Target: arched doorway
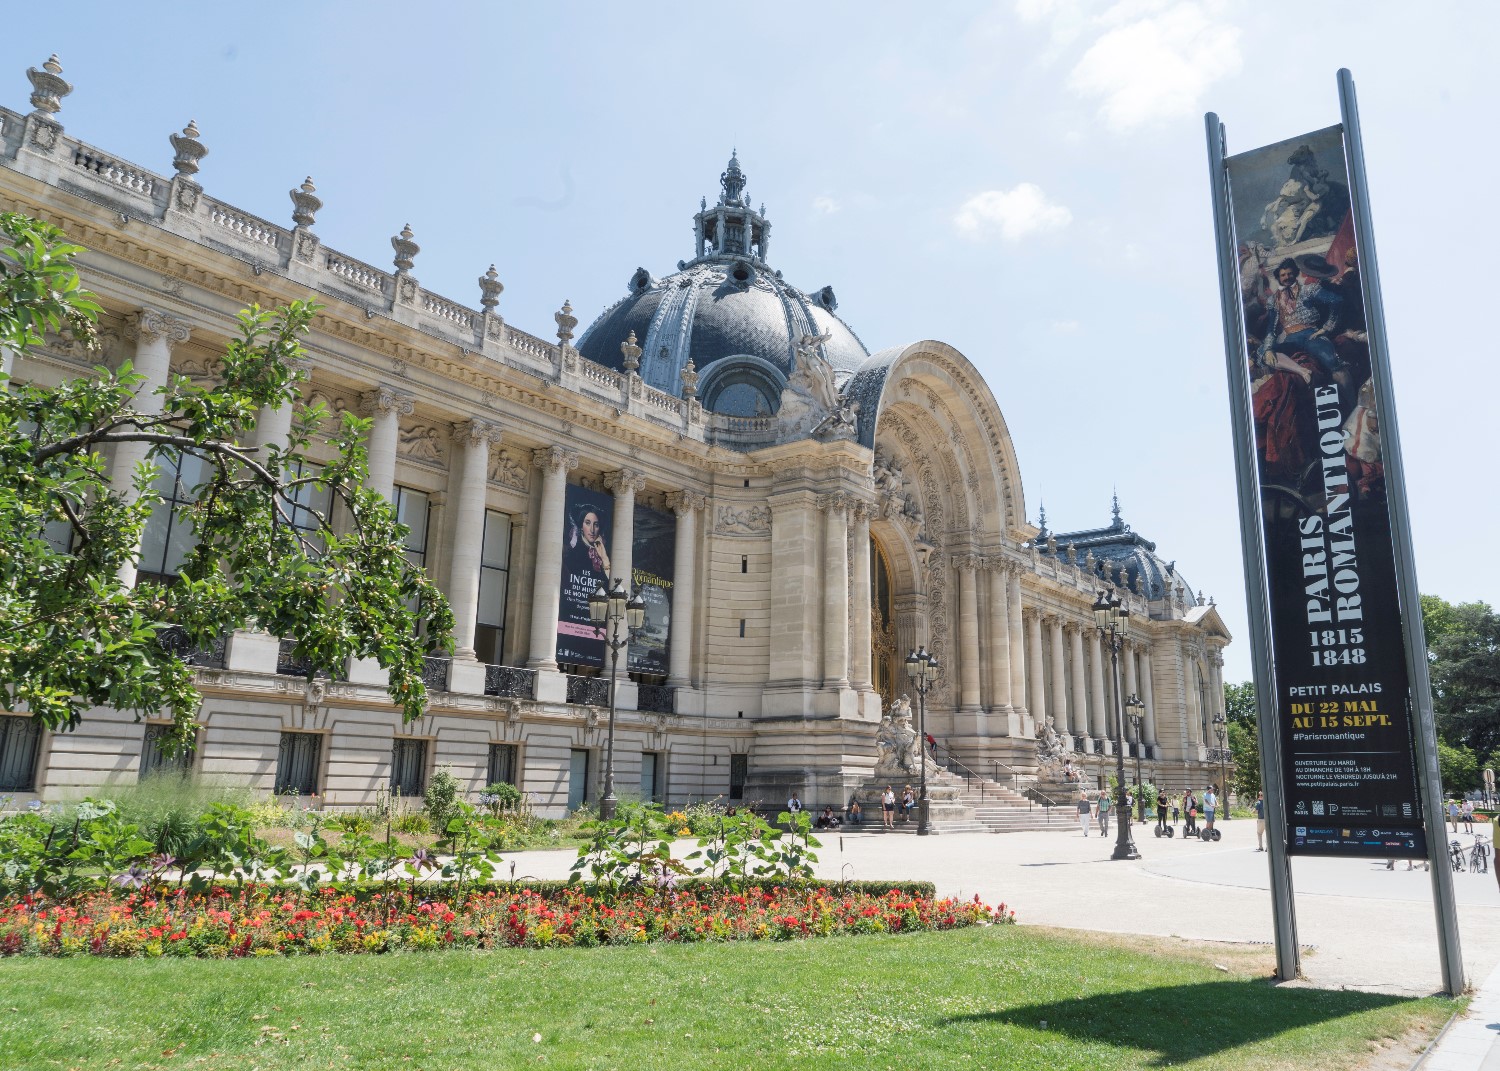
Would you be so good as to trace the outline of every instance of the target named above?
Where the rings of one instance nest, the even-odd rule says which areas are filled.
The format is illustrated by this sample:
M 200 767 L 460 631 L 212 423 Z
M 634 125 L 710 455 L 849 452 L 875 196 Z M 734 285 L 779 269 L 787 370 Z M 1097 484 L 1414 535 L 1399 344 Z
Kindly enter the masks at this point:
M 872 646 L 871 663 L 873 669 L 874 687 L 881 697 L 882 709 L 888 709 L 895 697 L 902 666 L 896 635 L 895 623 L 893 575 L 887 554 L 879 540 L 872 535 L 870 559 L 871 567 L 871 642 Z

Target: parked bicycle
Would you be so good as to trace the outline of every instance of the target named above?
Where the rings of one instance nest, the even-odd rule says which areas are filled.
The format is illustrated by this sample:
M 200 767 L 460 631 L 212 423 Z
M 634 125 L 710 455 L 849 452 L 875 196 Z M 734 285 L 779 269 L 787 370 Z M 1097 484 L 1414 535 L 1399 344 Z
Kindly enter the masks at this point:
M 1480 835 L 1476 835 L 1474 844 L 1470 852 L 1470 868 L 1472 872 L 1481 873 L 1488 873 L 1488 862 L 1490 851 L 1488 839 Z
M 1454 872 L 1461 872 L 1465 870 L 1465 852 L 1462 845 L 1457 840 L 1450 841 L 1449 851 L 1451 867 Z

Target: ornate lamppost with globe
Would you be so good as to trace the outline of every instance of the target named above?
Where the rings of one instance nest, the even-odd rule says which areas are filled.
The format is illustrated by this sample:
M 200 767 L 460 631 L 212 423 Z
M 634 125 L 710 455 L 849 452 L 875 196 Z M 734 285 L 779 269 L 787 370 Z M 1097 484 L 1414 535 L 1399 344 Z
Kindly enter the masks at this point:
M 937 657 L 922 646 L 917 651 L 911 652 L 905 660 L 907 676 L 917 691 L 919 699 L 918 751 L 920 767 L 919 790 L 919 812 L 917 834 L 923 836 L 930 834 L 929 818 L 930 802 L 926 772 L 927 758 L 927 736 L 925 728 L 926 696 L 941 674 L 942 667 Z
M 612 590 L 607 592 L 602 584 L 589 598 L 588 603 L 591 623 L 609 626 L 605 641 L 611 653 L 611 664 L 604 794 L 600 804 L 600 819 L 612 819 L 615 815 L 618 801 L 614 791 L 614 769 L 613 764 L 616 717 L 616 690 L 620 652 L 627 646 L 631 637 L 643 626 L 646 604 L 638 593 L 628 597 L 619 578 L 614 578 Z M 626 634 L 622 637 L 620 625 L 626 624 Z
M 1226 744 L 1227 734 L 1227 721 L 1223 712 L 1214 715 L 1211 720 L 1219 745 L 1214 756 L 1218 759 L 1221 767 L 1220 790 L 1220 810 L 1225 820 L 1229 819 L 1229 805 L 1227 779 L 1227 762 L 1230 752 Z
M 1092 607 L 1096 627 L 1103 641 L 1110 651 L 1115 700 L 1117 789 L 1117 798 L 1115 807 L 1117 833 L 1115 850 L 1110 857 L 1114 860 L 1131 860 L 1141 858 L 1133 840 L 1127 797 L 1123 749 L 1124 737 L 1124 712 L 1121 698 L 1119 656 L 1129 625 L 1129 612 L 1118 598 L 1103 590 Z M 1131 695 L 1129 702 L 1132 708 L 1141 701 Z
M 1126 715 L 1131 724 L 1134 738 L 1136 799 L 1138 821 L 1143 824 L 1146 820 L 1141 766 L 1141 753 L 1143 749 L 1142 729 L 1145 710 L 1144 703 L 1133 694 L 1125 700 Z

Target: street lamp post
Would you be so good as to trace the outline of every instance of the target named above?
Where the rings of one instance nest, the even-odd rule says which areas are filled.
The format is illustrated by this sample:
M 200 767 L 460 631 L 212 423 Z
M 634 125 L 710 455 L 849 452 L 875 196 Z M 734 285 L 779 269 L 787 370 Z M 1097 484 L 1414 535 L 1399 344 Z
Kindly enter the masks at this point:
M 917 834 L 921 836 L 929 835 L 930 800 L 926 773 L 927 757 L 927 736 L 925 728 L 926 696 L 940 675 L 942 667 L 937 657 L 922 646 L 917 651 L 911 652 L 905 660 L 907 676 L 917 691 L 919 698 L 918 752 L 920 765 L 919 787 L 919 812 Z
M 614 749 L 616 714 L 616 691 L 620 651 L 628 645 L 630 637 L 643 625 L 646 604 L 638 593 L 628 598 L 620 578 L 614 578 L 612 590 L 607 592 L 602 584 L 589 598 L 588 603 L 591 622 L 598 625 L 608 624 L 606 643 L 611 653 L 611 664 L 604 794 L 600 804 L 600 818 L 607 820 L 615 816 L 618 801 L 614 789 Z M 626 635 L 621 637 L 620 628 L 622 621 L 626 626 Z
M 1132 732 L 1135 739 L 1134 747 L 1136 771 L 1135 783 L 1138 821 L 1144 824 L 1145 818 L 1144 797 L 1141 770 L 1142 730 L 1144 715 L 1144 704 L 1133 694 L 1126 701 L 1127 715 L 1132 727 Z
M 1116 712 L 1116 736 L 1117 798 L 1115 807 L 1117 832 L 1116 845 L 1111 857 L 1114 860 L 1131 860 L 1141 858 L 1134 844 L 1128 806 L 1123 749 L 1124 739 L 1124 712 L 1121 700 L 1119 655 L 1129 624 L 1129 611 L 1107 591 L 1102 591 L 1092 608 L 1096 626 L 1101 638 L 1110 650 Z M 1129 700 L 1133 711 L 1139 700 L 1133 695 Z
M 1226 716 L 1222 712 L 1214 715 L 1212 722 L 1219 744 L 1218 757 L 1221 768 L 1220 791 L 1220 808 L 1225 820 L 1229 818 L 1230 812 L 1227 781 L 1227 760 L 1229 752 L 1226 745 L 1227 729 Z

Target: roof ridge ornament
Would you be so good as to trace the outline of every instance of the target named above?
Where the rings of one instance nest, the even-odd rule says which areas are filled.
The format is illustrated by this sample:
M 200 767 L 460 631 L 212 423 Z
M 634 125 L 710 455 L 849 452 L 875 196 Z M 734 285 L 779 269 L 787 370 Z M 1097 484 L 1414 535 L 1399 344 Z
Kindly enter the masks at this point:
M 637 338 L 633 328 L 629 333 L 628 338 L 619 345 L 623 359 L 623 368 L 628 372 L 634 372 L 638 369 L 640 364 L 639 359 L 642 353 L 642 349 L 637 343 Z
M 496 266 L 492 263 L 486 273 L 478 279 L 478 284 L 481 290 L 481 306 L 486 313 L 493 314 L 498 302 L 499 296 L 504 290 L 503 284 L 499 281 Z
M 191 119 L 180 134 L 174 133 L 168 136 L 175 153 L 173 164 L 177 176 L 187 179 L 199 171 L 199 163 L 209 150 L 199 141 L 200 131 Z
M 561 345 L 566 347 L 574 335 L 573 329 L 578 325 L 578 318 L 572 314 L 573 310 L 569 300 L 566 299 L 560 311 L 553 314 L 557 325 L 557 336 Z
M 408 223 L 404 225 L 399 235 L 392 237 L 391 243 L 396 255 L 393 262 L 399 272 L 408 272 L 414 267 L 414 259 L 421 249 L 413 240 L 414 234 Z
M 34 89 L 29 101 L 34 107 L 33 115 L 50 119 L 61 109 L 61 99 L 72 92 L 74 86 L 61 77 L 62 69 L 57 54 L 53 53 L 40 69 L 30 67 L 26 74 Z
M 295 225 L 305 228 L 310 228 L 314 225 L 316 213 L 323 207 L 323 201 L 316 196 L 316 188 L 309 175 L 300 186 L 289 191 L 289 196 L 295 206 L 292 218 Z

